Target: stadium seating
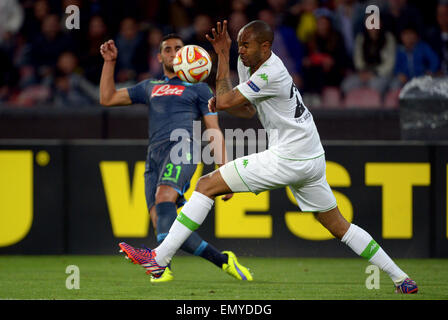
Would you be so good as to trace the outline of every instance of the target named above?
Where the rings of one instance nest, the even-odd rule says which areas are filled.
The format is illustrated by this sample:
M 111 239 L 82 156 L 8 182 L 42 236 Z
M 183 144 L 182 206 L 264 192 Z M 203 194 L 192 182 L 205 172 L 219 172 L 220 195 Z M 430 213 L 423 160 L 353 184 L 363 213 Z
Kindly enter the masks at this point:
M 398 89 L 397 89 L 389 91 L 385 96 L 384 101 L 384 107 L 390 109 L 394 108 L 398 108 L 399 104 L 399 96 L 400 90 Z
M 322 97 L 321 103 L 322 107 L 326 108 L 327 109 L 332 109 L 339 108 L 343 107 L 342 102 L 342 96 L 340 91 L 338 87 L 325 87 L 322 92 L 321 99 Z
M 354 108 L 352 107 L 361 108 L 379 108 L 382 104 L 382 100 L 380 94 L 376 91 L 372 89 L 366 88 L 362 88 L 358 89 L 355 89 L 347 93 L 344 100 L 344 106 L 347 108 Z

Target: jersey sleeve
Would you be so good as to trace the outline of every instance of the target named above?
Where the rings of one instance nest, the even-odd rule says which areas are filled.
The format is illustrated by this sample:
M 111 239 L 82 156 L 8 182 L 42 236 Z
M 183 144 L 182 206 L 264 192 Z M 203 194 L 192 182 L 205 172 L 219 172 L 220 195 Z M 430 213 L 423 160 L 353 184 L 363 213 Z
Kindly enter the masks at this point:
M 212 115 L 216 115 L 218 113 L 213 113 L 209 111 L 208 106 L 208 100 L 213 97 L 213 92 L 209 86 L 205 83 L 200 83 L 197 85 L 198 95 L 198 101 L 197 106 L 202 116 Z
M 237 65 L 238 76 L 239 78 L 239 83 L 242 83 L 247 81 L 248 79 L 248 77 L 244 66 L 241 60 L 240 56 L 238 56 Z
M 135 85 L 131 87 L 127 88 L 130 98 L 133 104 L 147 104 L 148 102 L 148 90 L 149 80 L 144 80 Z
M 268 98 L 277 95 L 281 88 L 281 76 L 279 72 L 272 67 L 266 67 L 262 66 L 253 74 L 252 74 L 248 80 L 244 80 L 244 79 L 240 77 L 240 84 L 236 87 L 244 97 L 252 103 L 256 100 L 262 98 Z

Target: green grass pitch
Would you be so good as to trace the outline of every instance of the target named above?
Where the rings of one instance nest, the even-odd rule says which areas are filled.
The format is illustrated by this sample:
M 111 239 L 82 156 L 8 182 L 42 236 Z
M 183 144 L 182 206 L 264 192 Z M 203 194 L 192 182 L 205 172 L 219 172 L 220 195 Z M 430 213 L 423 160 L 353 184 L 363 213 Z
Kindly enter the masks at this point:
M 280 300 L 393 300 L 399 299 L 416 300 L 448 300 L 448 259 L 396 259 L 397 264 L 417 281 L 420 293 L 413 295 L 400 295 L 393 293 L 393 285 L 388 275 L 380 271 L 380 289 L 367 289 L 365 284 L 368 276 L 366 269 L 370 264 L 361 258 L 269 258 L 239 257 L 240 262 L 250 268 L 254 275 L 254 282 L 243 282 L 235 280 L 210 263 L 200 258 L 189 256 L 177 256 L 173 260 L 174 281 L 162 284 L 151 284 L 143 268 L 127 261 L 119 254 L 115 256 L 30 256 L 8 255 L 0 256 L 0 299 L 19 299 L 70 300 L 74 299 L 101 300 Z M 76 265 L 80 272 L 80 289 L 66 289 L 67 274 L 65 269 L 70 265 Z

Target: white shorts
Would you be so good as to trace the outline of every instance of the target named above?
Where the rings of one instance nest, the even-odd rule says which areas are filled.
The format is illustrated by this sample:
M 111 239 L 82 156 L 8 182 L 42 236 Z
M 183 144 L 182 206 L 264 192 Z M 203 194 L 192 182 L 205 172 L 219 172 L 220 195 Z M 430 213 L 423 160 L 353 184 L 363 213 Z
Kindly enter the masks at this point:
M 257 194 L 263 191 L 276 189 L 288 186 L 293 194 L 302 212 L 323 212 L 331 210 L 337 206 L 335 197 L 326 179 L 326 164 L 324 154 L 318 157 L 307 160 L 293 160 L 282 158 L 278 156 L 268 149 L 262 152 L 253 154 L 233 160 L 220 167 L 219 171 L 232 192 L 252 192 Z

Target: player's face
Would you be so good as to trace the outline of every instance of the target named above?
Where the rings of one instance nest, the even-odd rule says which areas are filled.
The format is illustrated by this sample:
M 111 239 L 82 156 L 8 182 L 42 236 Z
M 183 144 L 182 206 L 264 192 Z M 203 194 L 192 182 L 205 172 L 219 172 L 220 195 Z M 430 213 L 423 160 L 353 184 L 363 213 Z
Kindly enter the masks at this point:
M 262 60 L 262 54 L 261 45 L 256 41 L 252 31 L 244 29 L 239 32 L 237 40 L 238 42 L 238 52 L 242 62 L 245 66 L 253 68 L 258 67 Z
M 159 54 L 159 62 L 163 64 L 164 69 L 172 73 L 174 73 L 173 65 L 173 61 L 176 53 L 179 49 L 183 47 L 183 42 L 179 39 L 168 39 L 162 43 L 161 50 Z

